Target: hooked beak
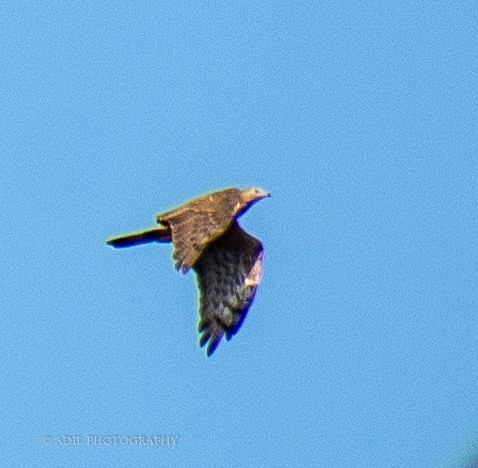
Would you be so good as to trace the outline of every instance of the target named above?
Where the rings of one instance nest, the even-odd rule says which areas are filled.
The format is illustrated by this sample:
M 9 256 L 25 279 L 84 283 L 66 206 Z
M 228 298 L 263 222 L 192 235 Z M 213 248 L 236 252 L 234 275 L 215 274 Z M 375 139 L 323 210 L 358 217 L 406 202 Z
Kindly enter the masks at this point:
M 271 194 L 265 190 L 259 189 L 258 190 L 256 193 L 256 198 L 259 199 L 271 197 Z

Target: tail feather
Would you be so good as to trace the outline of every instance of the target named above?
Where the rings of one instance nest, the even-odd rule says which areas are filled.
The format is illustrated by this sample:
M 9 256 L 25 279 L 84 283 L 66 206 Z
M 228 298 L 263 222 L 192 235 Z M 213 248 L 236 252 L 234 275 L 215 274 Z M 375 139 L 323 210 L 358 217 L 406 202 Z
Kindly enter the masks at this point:
M 106 243 L 116 248 L 121 248 L 148 243 L 159 242 L 167 243 L 172 241 L 172 237 L 170 228 L 166 226 L 161 226 L 155 228 L 108 239 Z

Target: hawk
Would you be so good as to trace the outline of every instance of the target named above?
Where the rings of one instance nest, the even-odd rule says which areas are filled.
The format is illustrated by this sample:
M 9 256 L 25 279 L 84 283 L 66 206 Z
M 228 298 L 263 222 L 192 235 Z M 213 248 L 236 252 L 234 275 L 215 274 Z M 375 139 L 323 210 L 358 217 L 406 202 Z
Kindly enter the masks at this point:
M 228 188 L 201 196 L 171 210 L 157 216 L 158 227 L 106 240 L 108 245 L 119 248 L 154 242 L 167 243 L 172 242 L 174 249 L 173 253 L 176 269 L 186 273 L 192 268 L 196 272 L 200 298 L 200 318 L 198 329 L 201 334 L 200 341 L 201 346 L 207 345 L 207 355 L 210 356 L 216 349 L 225 334 L 227 341 L 238 331 L 244 320 L 252 302 L 261 279 L 263 260 L 263 246 L 260 241 L 242 229 L 238 223 L 237 218 L 247 211 L 254 203 L 271 195 L 259 187 L 247 189 Z

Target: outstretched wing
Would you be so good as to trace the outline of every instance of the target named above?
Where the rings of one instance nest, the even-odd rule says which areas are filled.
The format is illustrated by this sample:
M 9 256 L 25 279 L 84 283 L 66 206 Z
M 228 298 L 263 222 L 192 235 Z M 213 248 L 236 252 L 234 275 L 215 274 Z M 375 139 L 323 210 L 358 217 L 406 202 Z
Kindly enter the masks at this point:
M 261 279 L 263 260 L 263 247 L 260 241 L 247 233 L 234 221 L 230 227 L 223 235 L 207 246 L 194 268 L 197 274 L 198 285 L 200 293 L 200 320 L 198 328 L 202 335 L 200 339 L 200 346 L 208 345 L 207 354 L 212 355 L 225 333 L 227 341 L 237 332 L 245 318 Z
M 173 257 L 176 262 L 176 268 L 182 270 L 184 274 L 195 264 L 207 244 L 223 234 L 234 219 L 235 208 L 239 200 L 240 190 L 236 189 L 226 189 L 221 191 L 205 195 L 169 212 L 159 215 L 156 220 L 171 227 L 174 247 Z

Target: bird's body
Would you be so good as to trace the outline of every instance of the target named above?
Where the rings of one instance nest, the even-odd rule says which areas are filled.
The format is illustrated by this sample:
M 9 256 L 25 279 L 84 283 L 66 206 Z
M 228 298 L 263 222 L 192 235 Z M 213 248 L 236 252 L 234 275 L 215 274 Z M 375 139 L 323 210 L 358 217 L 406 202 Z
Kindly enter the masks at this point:
M 230 188 L 204 195 L 174 209 L 157 216 L 157 221 L 160 225 L 152 229 L 110 239 L 107 243 L 115 247 L 124 247 L 153 242 L 172 242 L 174 246 L 173 258 L 176 262 L 176 268 L 185 273 L 192 267 L 197 274 L 200 297 L 200 316 L 199 331 L 203 334 L 200 339 L 201 347 L 208 342 L 208 355 L 212 354 L 225 333 L 227 339 L 234 335 L 242 324 L 252 301 L 261 278 L 263 254 L 263 247 L 260 241 L 244 231 L 237 222 L 237 218 L 245 212 L 252 204 L 270 195 L 263 190 L 256 188 L 244 190 Z

